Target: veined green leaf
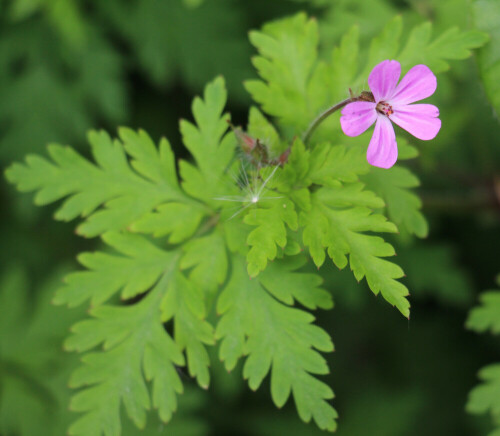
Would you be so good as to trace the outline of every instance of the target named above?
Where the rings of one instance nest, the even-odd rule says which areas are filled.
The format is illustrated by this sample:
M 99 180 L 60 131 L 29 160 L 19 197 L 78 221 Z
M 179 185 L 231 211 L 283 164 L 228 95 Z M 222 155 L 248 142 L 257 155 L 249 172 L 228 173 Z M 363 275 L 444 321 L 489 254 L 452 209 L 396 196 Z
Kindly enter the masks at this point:
M 85 236 L 95 236 L 111 230 L 121 230 L 163 202 L 175 200 L 192 202 L 180 189 L 176 180 L 174 158 L 168 142 L 162 139 L 159 149 L 155 147 L 147 134 L 141 131 L 136 133 L 128 129 L 120 129 L 121 141 L 113 140 L 104 132 L 90 132 L 89 139 L 96 165 L 88 161 L 72 149 L 58 145 L 50 145 L 48 149 L 51 160 L 33 155 L 27 156 L 25 164 L 15 163 L 7 170 L 6 175 L 10 182 L 16 184 L 20 192 L 37 191 L 34 202 L 40 206 L 68 197 L 56 213 L 55 218 L 60 220 L 69 221 L 79 216 L 86 217 L 86 221 L 78 227 L 78 232 Z M 129 165 L 125 151 L 129 154 L 132 159 Z
M 229 282 L 219 298 L 217 309 L 222 316 L 216 330 L 217 337 L 221 339 L 220 356 L 228 370 L 232 370 L 243 355 L 248 355 L 243 370 L 243 376 L 248 379 L 249 387 L 254 390 L 258 389 L 266 375 L 271 371 L 271 393 L 274 403 L 279 407 L 283 407 L 292 392 L 300 418 L 308 423 L 312 417 L 321 429 L 333 431 L 336 427 L 337 412 L 325 401 L 333 398 L 333 393 L 329 387 L 314 377 L 313 374 L 327 374 L 328 368 L 325 361 L 315 349 L 326 352 L 333 351 L 333 345 L 327 333 L 320 328 L 312 324 L 314 317 L 304 311 L 284 305 L 280 301 L 292 303 L 294 297 L 307 303 L 309 307 L 327 307 L 331 305 L 326 293 L 318 290 L 309 294 L 311 280 L 319 284 L 319 280 L 293 272 L 293 266 L 277 261 L 256 279 L 248 279 L 243 258 L 235 258 L 232 267 L 232 274 Z

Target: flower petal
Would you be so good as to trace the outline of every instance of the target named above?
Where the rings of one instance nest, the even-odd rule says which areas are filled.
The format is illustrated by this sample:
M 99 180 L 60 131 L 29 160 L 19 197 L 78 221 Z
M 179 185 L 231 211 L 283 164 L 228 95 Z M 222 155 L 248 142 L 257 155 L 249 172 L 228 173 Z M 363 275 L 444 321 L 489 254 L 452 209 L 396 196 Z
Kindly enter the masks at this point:
M 441 121 L 438 117 L 440 112 L 436 106 L 429 104 L 413 104 L 394 107 L 394 113 L 389 117 L 393 122 L 419 139 L 424 140 L 429 140 L 435 138 L 441 127 Z
M 386 168 L 386 169 L 392 167 L 396 162 L 398 154 L 397 146 L 394 129 L 389 119 L 385 116 L 379 114 L 375 127 L 367 152 L 367 159 L 370 164 L 377 167 Z
M 392 97 L 401 73 L 401 67 L 399 62 L 394 60 L 385 60 L 374 67 L 369 76 L 368 81 L 370 89 L 374 96 L 376 102 L 384 101 L 388 100 Z
M 426 98 L 432 95 L 435 91 L 437 87 L 437 81 L 436 77 L 426 65 L 416 65 L 408 71 L 396 88 L 394 94 L 391 99 L 391 103 L 395 105 L 400 105 L 409 104 Z
M 377 114 L 375 108 L 377 103 L 369 102 L 353 102 L 344 107 L 342 111 L 342 115 L 340 121 L 343 132 L 348 136 L 358 136 L 367 130 L 377 119 Z

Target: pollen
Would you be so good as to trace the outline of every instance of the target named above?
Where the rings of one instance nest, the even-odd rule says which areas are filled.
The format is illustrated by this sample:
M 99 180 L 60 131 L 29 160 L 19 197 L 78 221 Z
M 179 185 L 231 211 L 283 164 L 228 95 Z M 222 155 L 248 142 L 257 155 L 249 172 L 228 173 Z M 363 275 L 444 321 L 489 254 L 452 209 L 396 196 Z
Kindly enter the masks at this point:
M 394 112 L 392 106 L 385 102 L 379 102 L 376 107 L 376 110 L 380 113 L 384 115 L 389 116 L 393 114 Z

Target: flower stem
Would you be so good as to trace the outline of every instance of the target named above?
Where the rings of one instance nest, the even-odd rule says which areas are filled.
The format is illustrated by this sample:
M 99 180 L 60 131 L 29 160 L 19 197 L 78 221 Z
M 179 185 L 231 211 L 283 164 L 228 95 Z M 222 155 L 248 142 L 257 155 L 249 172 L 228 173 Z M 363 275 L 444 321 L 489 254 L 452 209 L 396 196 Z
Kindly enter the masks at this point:
M 315 130 L 328 116 L 347 105 L 347 104 L 358 100 L 358 98 L 354 97 L 350 97 L 329 108 L 318 116 L 316 119 L 314 119 L 308 128 L 303 137 L 304 143 L 307 143 L 312 134 Z

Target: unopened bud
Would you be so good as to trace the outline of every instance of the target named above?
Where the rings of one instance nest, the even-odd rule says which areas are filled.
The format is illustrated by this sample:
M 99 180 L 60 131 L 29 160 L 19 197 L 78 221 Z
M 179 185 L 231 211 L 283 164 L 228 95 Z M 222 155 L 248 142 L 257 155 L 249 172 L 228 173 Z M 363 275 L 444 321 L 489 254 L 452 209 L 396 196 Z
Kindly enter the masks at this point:
M 236 137 L 239 145 L 242 149 L 244 152 L 249 153 L 256 147 L 258 141 L 254 138 L 249 135 L 245 132 L 239 127 L 235 127 L 231 126 Z

